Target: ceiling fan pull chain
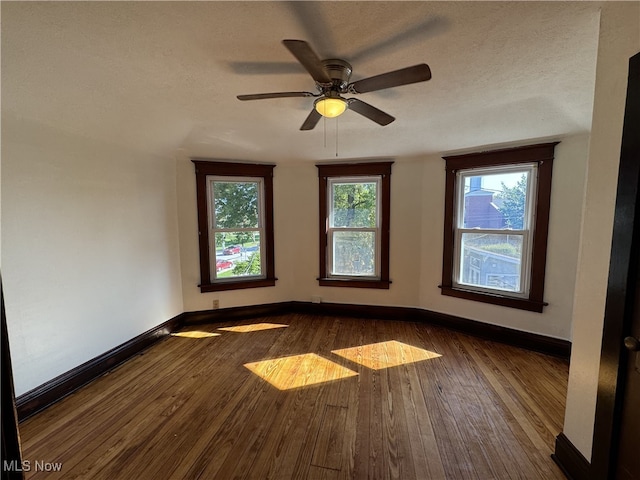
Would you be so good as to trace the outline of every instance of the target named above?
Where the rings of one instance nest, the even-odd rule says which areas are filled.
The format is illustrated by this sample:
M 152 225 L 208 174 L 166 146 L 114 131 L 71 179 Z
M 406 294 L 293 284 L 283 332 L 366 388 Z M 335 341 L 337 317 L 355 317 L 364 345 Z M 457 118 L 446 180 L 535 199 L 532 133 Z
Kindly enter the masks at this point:
M 324 143 L 324 147 L 326 150 L 327 146 L 327 141 L 326 122 L 326 117 L 323 117 L 323 125 Z
M 336 127 L 335 140 L 335 148 L 336 146 L 335 152 L 335 156 L 338 157 L 338 117 L 336 117 L 335 120 Z

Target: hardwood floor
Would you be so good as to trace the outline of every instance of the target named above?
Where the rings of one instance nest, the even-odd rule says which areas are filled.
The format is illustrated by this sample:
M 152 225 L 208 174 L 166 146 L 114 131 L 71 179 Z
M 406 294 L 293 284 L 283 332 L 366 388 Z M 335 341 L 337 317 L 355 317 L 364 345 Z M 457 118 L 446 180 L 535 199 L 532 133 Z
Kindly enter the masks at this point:
M 561 479 L 565 478 L 550 457 L 556 436 L 562 429 L 569 362 L 555 358 L 475 338 L 426 324 L 291 314 L 211 325 L 187 326 L 182 335 L 169 337 L 95 382 L 20 425 L 24 459 L 31 461 L 27 479 L 257 479 L 456 479 Z M 37 462 L 62 463 L 61 472 L 35 471 Z

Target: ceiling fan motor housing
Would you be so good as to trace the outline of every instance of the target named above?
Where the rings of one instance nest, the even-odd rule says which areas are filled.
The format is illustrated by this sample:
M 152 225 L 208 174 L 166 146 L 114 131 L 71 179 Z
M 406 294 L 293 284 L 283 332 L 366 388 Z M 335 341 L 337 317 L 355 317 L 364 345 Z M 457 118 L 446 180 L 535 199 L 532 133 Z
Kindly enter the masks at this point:
M 325 85 L 315 82 L 321 92 L 326 93 L 329 91 L 336 91 L 341 93 L 345 93 L 347 88 L 352 71 L 352 66 L 346 61 L 339 59 L 328 59 L 321 61 L 327 73 L 332 80 L 332 84 L 328 89 Z

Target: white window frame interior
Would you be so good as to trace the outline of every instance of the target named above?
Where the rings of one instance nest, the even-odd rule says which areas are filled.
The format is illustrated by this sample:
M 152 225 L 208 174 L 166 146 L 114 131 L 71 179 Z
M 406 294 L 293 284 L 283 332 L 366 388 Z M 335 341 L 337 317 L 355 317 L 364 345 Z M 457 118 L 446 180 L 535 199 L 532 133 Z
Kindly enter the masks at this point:
M 264 205 L 264 179 L 260 177 L 221 176 L 207 175 L 207 198 L 209 214 L 208 219 L 209 233 L 210 269 L 211 283 L 218 283 L 262 279 L 266 278 L 265 249 L 265 231 L 264 222 L 265 218 Z M 258 227 L 254 228 L 215 228 L 215 212 L 214 191 L 213 186 L 215 182 L 224 183 L 258 183 Z M 262 273 L 259 275 L 249 275 L 218 278 L 217 273 L 217 255 L 215 241 L 216 233 L 225 233 L 228 232 L 257 232 L 260 237 L 260 269 Z
M 518 298 L 528 298 L 530 289 L 531 277 L 533 227 L 535 223 L 535 214 L 537 199 L 537 185 L 538 163 L 527 163 L 503 166 L 475 168 L 460 170 L 456 173 L 456 185 L 454 213 L 454 259 L 452 284 L 454 288 Z M 464 228 L 465 178 L 477 176 L 516 173 L 528 173 L 525 206 L 525 212 L 522 230 L 504 229 L 494 229 Z M 520 287 L 518 291 L 474 285 L 462 282 L 462 273 L 461 269 L 462 257 L 462 238 L 464 233 L 517 235 L 522 237 L 522 254 L 520 268 Z
M 329 278 L 346 279 L 370 279 L 381 280 L 381 196 L 382 175 L 375 175 L 373 176 L 343 176 L 329 177 L 327 181 L 327 188 L 328 192 L 327 199 L 328 204 L 327 207 L 328 216 L 327 221 L 327 275 Z M 333 197 L 334 185 L 339 184 L 350 184 L 353 183 L 376 183 L 376 213 L 375 217 L 376 227 L 333 227 Z M 374 275 L 347 275 L 334 273 L 334 232 L 346 232 L 344 231 L 365 232 L 375 232 L 375 253 L 374 251 L 375 270 Z

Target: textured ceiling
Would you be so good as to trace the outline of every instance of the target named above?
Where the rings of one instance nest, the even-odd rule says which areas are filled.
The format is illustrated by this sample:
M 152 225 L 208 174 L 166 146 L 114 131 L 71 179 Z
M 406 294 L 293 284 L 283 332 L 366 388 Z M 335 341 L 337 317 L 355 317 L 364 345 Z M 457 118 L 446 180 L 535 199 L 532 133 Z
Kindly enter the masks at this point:
M 595 2 L 321 2 L 2 2 L 2 121 L 19 118 L 154 154 L 172 156 L 179 149 L 191 156 L 278 161 L 305 161 L 335 158 L 336 140 L 341 158 L 397 157 L 466 150 L 474 147 L 567 135 L 590 130 L 598 36 L 599 4 Z M 235 95 L 279 91 L 314 91 L 314 82 L 280 41 L 286 38 L 308 40 L 321 58 L 341 58 L 353 63 L 353 80 L 424 62 L 430 65 L 434 77 L 427 82 L 359 95 L 361 99 L 397 117 L 395 122 L 383 128 L 354 112 L 347 112 L 337 120 L 321 121 L 313 131 L 298 130 L 314 103 L 312 97 L 239 102 Z

